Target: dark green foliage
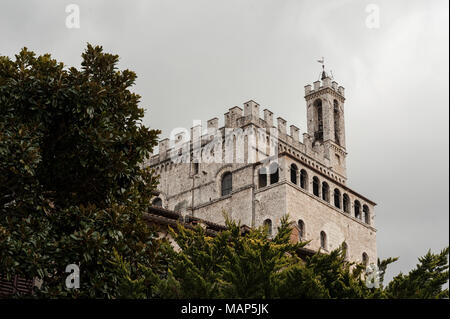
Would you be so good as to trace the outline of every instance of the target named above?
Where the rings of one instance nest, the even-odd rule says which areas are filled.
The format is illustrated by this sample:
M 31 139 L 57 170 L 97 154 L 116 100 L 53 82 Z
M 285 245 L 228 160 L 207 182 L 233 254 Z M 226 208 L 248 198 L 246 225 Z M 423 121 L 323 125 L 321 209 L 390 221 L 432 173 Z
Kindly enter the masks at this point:
M 82 69 L 66 68 L 48 55 L 37 56 L 25 48 L 12 60 L 7 57 L 0 57 L 0 272 L 10 277 L 16 274 L 26 278 L 43 278 L 42 289 L 37 292 L 46 296 L 99 297 L 119 297 L 125 289 L 122 285 L 124 276 L 140 276 L 142 265 L 155 268 L 160 257 L 159 242 L 155 240 L 155 233 L 142 221 L 142 213 L 146 210 L 156 183 L 149 169 L 144 169 L 140 166 L 156 144 L 158 130 L 151 130 L 140 123 L 145 111 L 138 106 L 139 96 L 129 90 L 137 77 L 132 71 L 117 71 L 118 56 L 104 53 L 101 47 L 88 45 L 83 57 Z M 68 291 L 65 287 L 65 267 L 72 262 L 80 265 L 81 289 Z M 127 274 L 118 260 L 128 262 Z
M 345 261 L 343 252 L 339 250 L 333 251 L 330 255 L 317 254 L 303 262 L 298 256 L 298 250 L 307 243 L 292 244 L 290 240 L 291 228 L 286 216 L 282 222 L 275 237 L 271 240 L 267 239 L 267 231 L 263 228 L 256 229 L 245 235 L 241 234 L 239 225 L 231 221 L 227 221 L 228 230 L 220 232 L 216 237 L 207 237 L 201 226 L 191 231 L 179 225 L 178 232 L 171 232 L 181 250 L 173 253 L 170 259 L 168 276 L 158 281 L 155 292 L 157 296 L 165 298 L 362 298 L 376 295 L 376 289 L 369 290 L 361 279 L 361 265 L 350 270 L 351 264 Z
M 366 282 L 367 276 L 365 266 L 347 261 L 343 246 L 327 254 L 317 253 L 303 260 L 298 257 L 298 252 L 306 243 L 290 244 L 291 227 L 286 216 L 282 221 L 277 234 L 272 240 L 267 240 L 267 231 L 263 228 L 253 229 L 246 235 L 241 234 L 239 225 L 231 221 L 227 221 L 228 230 L 220 232 L 216 237 L 208 237 L 200 225 L 192 231 L 179 225 L 177 232 L 171 231 L 181 250 L 171 252 L 167 276 L 158 278 L 153 290 L 154 296 L 164 298 L 334 298 L 338 299 L 355 298 L 361 299 L 372 298 L 397 298 L 402 296 L 393 294 L 397 287 L 384 289 L 382 283 L 387 265 L 397 260 L 397 258 L 391 258 L 378 262 L 380 278 L 380 287 L 368 288 Z M 426 261 L 431 257 L 442 271 L 448 265 L 442 254 L 438 256 L 424 257 Z M 422 294 L 421 297 L 445 296 L 446 292 L 441 292 L 441 286 L 436 286 L 432 294 L 426 295 Z M 435 274 L 429 275 L 435 282 L 444 283 L 446 274 L 442 276 Z M 419 284 L 415 289 L 422 290 Z
M 386 289 L 387 296 L 390 298 L 400 298 L 405 299 L 409 298 L 430 299 L 438 299 L 449 298 L 449 289 L 442 289 L 449 279 L 448 263 L 449 253 L 449 247 L 447 247 L 438 254 L 434 254 L 430 251 L 424 256 L 419 259 L 420 264 L 417 265 L 416 269 L 411 270 L 407 275 L 401 273 L 392 279 Z
M 273 297 L 274 282 L 278 272 L 283 268 L 298 260 L 296 250 L 305 244 L 289 244 L 289 232 L 286 218 L 277 235 L 271 242 L 267 238 L 267 231 L 262 228 L 252 231 L 246 235 L 241 235 L 240 228 L 236 223 L 227 220 L 228 229 L 219 233 L 216 237 L 206 236 L 205 231 L 199 226 L 194 231 L 179 226 L 176 232 L 171 232 L 181 250 L 177 252 L 173 251 L 169 260 L 169 265 L 167 277 L 158 280 L 155 286 L 155 295 L 164 298 L 267 298 Z

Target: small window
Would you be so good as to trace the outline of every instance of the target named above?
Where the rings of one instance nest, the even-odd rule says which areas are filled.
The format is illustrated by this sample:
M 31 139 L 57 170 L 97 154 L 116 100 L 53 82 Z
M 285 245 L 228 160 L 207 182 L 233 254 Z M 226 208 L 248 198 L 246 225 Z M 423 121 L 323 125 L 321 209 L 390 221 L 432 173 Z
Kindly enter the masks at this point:
M 335 143 L 339 145 L 340 145 L 340 117 L 339 104 L 337 100 L 334 100 L 334 131 Z
M 271 164 L 269 168 L 270 170 L 270 184 L 273 184 L 278 182 L 279 180 L 279 169 L 278 164 L 274 162 L 274 163 Z
M 258 180 L 259 188 L 261 188 L 267 186 L 267 177 L 266 168 L 263 167 L 258 170 Z
M 299 234 L 299 239 L 301 240 L 305 238 L 305 225 L 303 221 L 303 220 L 300 219 L 298 222 Z
M 362 261 L 363 265 L 368 266 L 369 260 L 369 259 L 368 255 L 364 252 L 362 255 Z
M 221 195 L 224 196 L 231 194 L 232 188 L 232 174 L 229 172 L 228 172 L 223 175 L 221 185 Z
M 319 141 L 323 141 L 323 122 L 322 105 L 322 101 L 319 99 L 314 102 L 314 104 L 316 116 L 314 139 Z
M 329 202 L 329 185 L 325 182 L 323 182 L 322 185 L 322 199 L 325 201 Z
M 269 237 L 272 236 L 272 223 L 271 219 L 266 219 L 264 222 L 264 226 L 267 230 L 268 231 L 268 235 Z
M 340 209 L 341 207 L 341 195 L 339 189 L 336 188 L 334 191 L 334 205 L 335 207 Z
M 323 231 L 321 231 L 320 236 L 320 242 L 321 248 L 327 250 L 327 237 L 325 232 Z
M 343 197 L 343 208 L 344 212 L 349 213 L 350 211 L 350 200 L 348 195 L 346 194 L 344 194 Z
M 357 200 L 355 200 L 354 204 L 354 208 L 355 218 L 360 219 L 362 219 L 361 214 L 361 206 L 359 201 Z
M 313 181 L 313 193 L 315 196 L 319 196 L 320 181 L 319 181 L 318 177 L 314 176 Z
M 293 184 L 297 184 L 297 180 L 298 170 L 297 166 L 294 164 L 292 164 L 290 168 L 290 177 L 291 181 Z
M 152 203 L 153 206 L 162 207 L 162 202 L 161 198 L 158 197 L 154 199 Z
M 369 207 L 367 205 L 363 205 L 364 221 L 366 224 L 370 224 L 370 216 Z
M 307 189 L 308 181 L 307 173 L 306 170 L 302 169 L 300 172 L 300 187 L 303 189 Z

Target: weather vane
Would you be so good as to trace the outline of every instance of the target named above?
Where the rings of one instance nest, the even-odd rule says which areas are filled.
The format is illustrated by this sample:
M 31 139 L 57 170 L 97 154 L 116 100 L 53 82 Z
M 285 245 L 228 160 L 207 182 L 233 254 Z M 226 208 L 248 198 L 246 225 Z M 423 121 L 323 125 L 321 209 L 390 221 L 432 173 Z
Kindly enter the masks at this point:
M 328 77 L 328 75 L 325 71 L 324 61 L 324 57 L 322 57 L 316 61 L 322 64 L 322 69 L 321 76 L 318 76 L 322 78 L 320 79 L 325 79 L 323 78 Z M 330 69 L 331 79 L 333 79 L 334 77 L 331 70 Z
M 324 71 L 324 57 L 320 57 L 322 58 L 316 61 L 320 63 L 322 64 L 322 68 Z

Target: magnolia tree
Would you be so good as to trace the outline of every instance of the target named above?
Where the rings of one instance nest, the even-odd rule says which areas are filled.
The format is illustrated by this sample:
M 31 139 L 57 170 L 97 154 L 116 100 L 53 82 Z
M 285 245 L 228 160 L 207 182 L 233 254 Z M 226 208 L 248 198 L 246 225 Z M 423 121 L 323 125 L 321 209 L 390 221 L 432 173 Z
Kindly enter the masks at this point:
M 160 254 L 155 234 L 142 220 L 141 216 L 146 209 L 156 182 L 149 169 L 142 168 L 141 164 L 156 144 L 159 131 L 146 128 L 141 122 L 145 111 L 138 106 L 140 96 L 129 90 L 136 80 L 136 74 L 130 70 L 117 71 L 118 56 L 104 53 L 101 47 L 88 45 L 82 56 L 81 69 L 67 67 L 47 54 L 38 56 L 25 48 L 12 59 L 0 56 L 0 273 L 9 279 L 16 275 L 26 278 L 39 278 L 42 284 L 36 295 L 83 297 L 119 297 L 123 288 L 119 283 L 124 272 L 131 278 L 139 274 L 141 265 L 151 267 L 158 272 Z M 66 267 L 72 263 L 80 268 L 80 289 L 66 289 Z M 119 259 L 129 264 L 127 269 L 120 268 Z

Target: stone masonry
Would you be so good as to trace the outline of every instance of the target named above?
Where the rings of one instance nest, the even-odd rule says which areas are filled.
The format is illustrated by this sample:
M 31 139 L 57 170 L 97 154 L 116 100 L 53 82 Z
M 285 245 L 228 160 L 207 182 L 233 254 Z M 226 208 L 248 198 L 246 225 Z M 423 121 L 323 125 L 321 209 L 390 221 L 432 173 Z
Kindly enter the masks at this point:
M 300 142 L 300 129 L 291 124 L 288 133 L 285 119 L 278 116 L 275 127 L 273 113 L 266 108 L 261 119 L 259 104 L 252 100 L 245 103 L 243 109 L 237 106 L 230 108 L 224 118 L 225 125 L 219 128 L 218 117 L 207 121 L 207 127 L 194 126 L 189 132 L 175 134 L 171 140 L 167 139 L 160 140 L 158 154 L 152 156 L 146 164 L 151 166 L 159 176 L 158 197 L 153 201 L 153 205 L 223 225 L 226 215 L 246 226 L 255 227 L 266 225 L 273 236 L 283 214 L 288 214 L 294 225 L 299 239 L 312 241 L 305 247 L 313 250 L 330 251 L 343 244 L 347 247 L 348 260 L 367 263 L 376 262 L 377 257 L 374 215 L 375 202 L 347 187 L 344 109 L 345 96 L 344 90 L 323 71 L 321 80 L 305 87 L 307 130 Z M 231 144 L 232 153 L 223 152 L 224 147 Z

